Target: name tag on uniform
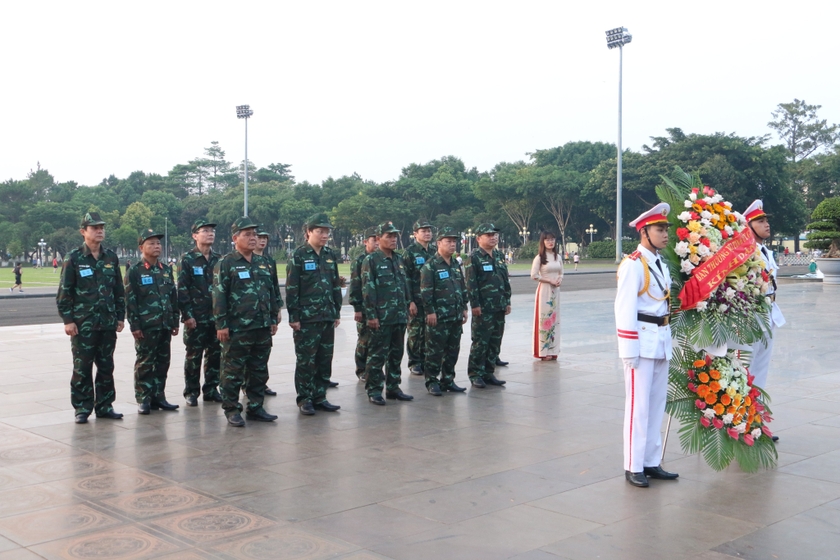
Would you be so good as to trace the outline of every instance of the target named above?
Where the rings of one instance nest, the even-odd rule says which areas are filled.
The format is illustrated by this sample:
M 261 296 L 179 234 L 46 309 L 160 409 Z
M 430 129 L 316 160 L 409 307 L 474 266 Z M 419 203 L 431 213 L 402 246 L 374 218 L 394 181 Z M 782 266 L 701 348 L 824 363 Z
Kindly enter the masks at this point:
M 316 270 L 317 267 L 315 262 L 305 262 L 304 265 L 304 270 L 309 271 Z
M 425 258 L 423 257 L 416 257 L 415 262 L 417 265 L 421 265 L 425 263 Z
M 88 277 L 93 275 L 93 271 L 90 269 L 80 269 L 79 273 L 81 277 Z
M 493 271 L 493 265 L 491 264 L 484 264 L 483 267 L 483 271 Z
M 442 271 L 438 271 L 439 277 L 441 279 L 445 279 L 449 278 L 449 272 L 445 270 L 440 270 Z
M 204 271 L 203 267 L 195 266 L 194 265 L 193 270 L 194 275 L 198 276 L 201 275 L 203 276 L 204 275 Z
M 144 285 L 150 285 L 154 283 L 153 277 L 149 276 L 141 276 L 141 284 Z
M 244 271 L 240 271 L 238 274 L 239 278 L 242 279 L 249 279 L 251 278 L 250 273 L 251 272 L 246 270 Z

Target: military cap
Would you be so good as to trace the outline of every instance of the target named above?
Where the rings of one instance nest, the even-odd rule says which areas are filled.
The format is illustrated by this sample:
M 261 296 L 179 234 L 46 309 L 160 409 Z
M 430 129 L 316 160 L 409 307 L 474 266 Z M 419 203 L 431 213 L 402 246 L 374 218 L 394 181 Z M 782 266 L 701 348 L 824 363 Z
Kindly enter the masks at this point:
M 381 236 L 387 233 L 400 233 L 400 231 L 395 227 L 391 221 L 388 221 L 378 226 L 377 231 L 377 235 Z
M 235 234 L 245 229 L 257 228 L 258 224 L 254 220 L 246 216 L 242 216 L 244 217 L 239 218 L 232 224 L 231 229 L 231 235 Z
M 81 228 L 85 228 L 88 226 L 105 225 L 107 222 L 103 221 L 99 213 L 95 212 L 86 213 L 81 223 Z
M 413 224 L 413 231 L 416 231 L 422 228 L 431 228 L 433 227 L 429 222 L 428 220 L 422 219 L 417 221 Z
M 767 215 L 764 211 L 763 206 L 763 200 L 755 200 L 746 210 L 743 215 L 748 223 L 754 220 L 762 218 L 767 217 Z
M 215 228 L 217 224 L 210 222 L 205 219 L 200 218 L 195 221 L 192 226 L 191 231 L 193 233 L 197 233 L 202 227 L 209 226 Z
M 153 238 L 161 239 L 164 238 L 164 234 L 158 233 L 151 229 L 146 229 L 140 233 L 138 241 L 138 245 L 142 245 L 146 240 Z
M 461 237 L 460 233 L 453 228 L 449 227 L 442 227 L 439 231 L 436 237 L 437 240 L 440 240 L 444 238 L 459 238 Z
M 308 229 L 312 229 L 322 227 L 326 228 L 333 229 L 333 227 L 329 220 L 328 216 L 324 213 L 317 213 L 307 218 L 306 224 Z
M 263 236 L 270 237 L 270 233 L 268 232 L 266 227 L 262 224 L 259 224 L 256 230 L 257 235 L 259 236 Z
M 364 238 L 367 239 L 371 237 L 376 237 L 378 232 L 378 228 L 376 227 L 370 227 L 364 230 Z
M 634 220 L 628 224 L 639 231 L 646 226 L 654 224 L 668 223 L 667 215 L 670 211 L 670 205 L 666 203 L 660 203 L 643 213 Z
M 479 235 L 497 233 L 500 231 L 493 223 L 482 223 L 477 226 L 474 231 L 475 235 Z

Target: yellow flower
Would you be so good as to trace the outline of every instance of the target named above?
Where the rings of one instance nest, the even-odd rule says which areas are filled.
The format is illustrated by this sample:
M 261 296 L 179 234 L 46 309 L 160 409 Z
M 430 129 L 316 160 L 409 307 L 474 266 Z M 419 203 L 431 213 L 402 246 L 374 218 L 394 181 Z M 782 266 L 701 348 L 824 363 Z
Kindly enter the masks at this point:
M 688 222 L 687 228 L 690 231 L 695 232 L 699 232 L 702 228 L 701 224 L 697 221 L 693 220 Z
M 734 397 L 737 393 L 737 391 L 733 386 L 732 388 L 731 386 L 727 388 L 726 392 L 730 397 Z
M 698 248 L 694 245 L 690 245 L 689 248 L 690 253 L 693 254 L 697 253 Z

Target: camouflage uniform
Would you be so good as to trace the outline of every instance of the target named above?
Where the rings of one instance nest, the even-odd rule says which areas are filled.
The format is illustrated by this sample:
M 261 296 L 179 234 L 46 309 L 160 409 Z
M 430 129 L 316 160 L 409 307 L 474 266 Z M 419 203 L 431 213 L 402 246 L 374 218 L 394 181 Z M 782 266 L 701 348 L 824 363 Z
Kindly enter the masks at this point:
M 371 329 L 367 325 L 367 319 L 364 313 L 362 290 L 361 271 L 362 263 L 368 254 L 363 252 L 351 265 L 351 277 L 348 300 L 356 313 L 362 313 L 362 318 L 356 325 L 358 338 L 355 353 L 355 373 L 360 379 L 364 377 L 370 340 Z
M 496 249 L 489 254 L 479 247 L 472 252 L 464 263 L 467 289 L 471 308 L 481 307 L 481 317 L 472 316 L 472 341 L 468 366 L 468 373 L 471 380 L 478 378 L 487 379 L 493 377 L 496 360 L 499 355 L 502 337 L 504 332 L 506 308 L 510 305 L 511 291 L 506 263 L 502 252 Z M 489 233 L 497 230 L 490 224 L 490 232 L 479 227 L 476 232 Z
M 418 241 L 405 248 L 404 263 L 412 301 L 417 306 L 417 314 L 409 319 L 407 334 L 407 343 L 408 365 L 409 369 L 418 368 L 422 371 L 424 364 L 426 329 L 425 316 L 428 312 L 424 311 L 421 293 L 420 279 L 421 269 L 428 261 L 436 255 L 437 247 L 431 242 L 426 250 Z M 414 231 L 431 226 L 427 221 L 419 221 L 414 224 Z
M 369 397 L 381 396 L 383 383 L 387 392 L 398 392 L 401 379 L 400 365 L 403 357 L 405 332 L 408 319 L 408 307 L 411 297 L 408 287 L 403 259 L 396 251 L 388 258 L 380 248 L 363 259 L 361 272 L 364 313 L 368 321 L 375 318 L 379 320 L 379 329 L 371 329 L 371 336 L 366 367 L 366 390 Z M 387 379 L 384 378 L 383 367 L 387 364 Z
M 131 332 L 142 331 L 143 338 L 135 340 L 136 357 L 134 371 L 135 395 L 137 403 L 154 402 L 165 399 L 165 389 L 167 374 L 170 364 L 172 331 L 178 327 L 178 295 L 173 273 L 170 267 L 159 261 L 153 265 L 143 258 L 128 270 L 125 277 L 125 289 L 127 316 Z
M 331 375 L 335 333 L 335 321 L 339 319 L 342 299 L 338 270 L 338 258 L 330 247 L 321 247 L 320 254 L 307 242 L 295 250 L 287 265 L 286 296 L 290 323 L 300 323 L 300 329 L 293 332 L 296 356 L 295 381 L 298 405 L 308 402 L 316 405 L 326 400 L 326 391 Z M 328 224 L 324 215 L 318 222 Z
M 98 260 L 93 257 L 87 244 L 68 253 L 64 261 L 56 299 L 58 312 L 65 324 L 75 323 L 79 333 L 71 338 L 71 347 L 73 359 L 73 373 L 71 379 L 71 403 L 77 414 L 101 414 L 113 411 L 112 404 L 115 398 L 113 353 L 115 349 L 118 322 L 123 322 L 125 315 L 125 302 L 123 282 L 117 255 L 113 251 L 100 247 Z M 95 381 L 93 375 L 94 362 L 97 369 Z M 104 224 L 96 214 L 94 221 Z
M 230 339 L 222 344 L 220 391 L 223 401 L 222 406 L 227 417 L 242 412 L 243 408 L 239 401 L 239 392 L 244 384 L 248 402 L 248 413 L 262 413 L 268 372 L 267 364 L 272 345 L 271 327 L 276 325 L 279 311 L 276 284 L 271 275 L 271 264 L 262 256 L 252 253 L 250 262 L 238 251 L 234 250 L 220 259 L 215 266 L 212 298 L 216 330 L 229 329 Z M 248 218 L 240 218 L 234 225 L 233 232 L 257 227 Z
M 211 398 L 218 393 L 221 347 L 217 338 L 212 306 L 212 291 L 214 267 L 221 255 L 211 250 L 208 260 L 196 247 L 183 256 L 178 277 L 178 300 L 183 322 L 194 318 L 197 326 L 191 329 L 184 327 L 183 338 L 186 351 L 184 366 L 185 387 L 183 393 L 185 397 L 198 396 L 202 391 L 205 398 Z M 202 357 L 204 357 L 204 385 L 200 386 L 200 376 Z
M 273 257 L 264 252 L 259 255 L 268 261 L 271 272 L 271 278 L 275 291 L 276 303 L 278 311 L 278 315 L 277 319 L 279 325 L 280 319 L 280 311 L 284 305 L 279 282 L 277 268 L 277 264 Z M 262 224 L 257 229 L 257 233 L 258 237 L 265 237 L 268 241 L 270 238 L 270 234 Z M 267 384 L 270 373 L 266 379 L 266 395 L 272 396 L 276 396 L 276 392 L 268 388 Z

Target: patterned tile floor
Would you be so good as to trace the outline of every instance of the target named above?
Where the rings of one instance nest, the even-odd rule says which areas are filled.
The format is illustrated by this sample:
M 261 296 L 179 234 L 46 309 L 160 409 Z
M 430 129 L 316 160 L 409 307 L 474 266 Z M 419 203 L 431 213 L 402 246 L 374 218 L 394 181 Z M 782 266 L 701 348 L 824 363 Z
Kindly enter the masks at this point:
M 623 383 L 613 332 L 611 288 L 566 292 L 561 306 L 563 347 L 559 363 L 537 363 L 529 357 L 532 295 L 515 295 L 502 355 L 512 363 L 499 371 L 508 386 L 434 398 L 424 391 L 421 378 L 404 375 L 403 388 L 416 396 L 415 402 L 370 406 L 353 374 L 352 357 L 355 333 L 348 307 L 336 336 L 335 378 L 341 383 L 328 397 L 343 408 L 340 413 L 301 417 L 294 404 L 292 343 L 285 324 L 275 340 L 270 384 L 280 395 L 267 401 L 267 409 L 281 417 L 275 424 L 250 424 L 244 429 L 228 428 L 217 405 L 137 417 L 131 397 L 133 350 L 129 332 L 122 333 L 117 347 L 117 409 L 127 415 L 123 421 L 92 420 L 88 425 L 74 425 L 68 392 L 70 351 L 60 324 L 0 328 L 0 560 L 87 558 L 424 559 L 428 558 L 623 559 L 830 558 L 840 542 L 840 371 L 838 288 L 790 282 L 782 285 L 780 302 L 789 322 L 778 334 L 769 390 L 774 399 L 775 429 L 780 436 L 778 469 L 749 475 L 734 467 L 716 474 L 698 456 L 684 456 L 672 437 L 665 466 L 682 474 L 676 483 L 655 483 L 645 491 L 626 485 L 620 463 Z M 182 343 L 175 340 L 168 400 L 180 403 Z M 465 332 L 457 381 L 464 385 L 468 341 Z

